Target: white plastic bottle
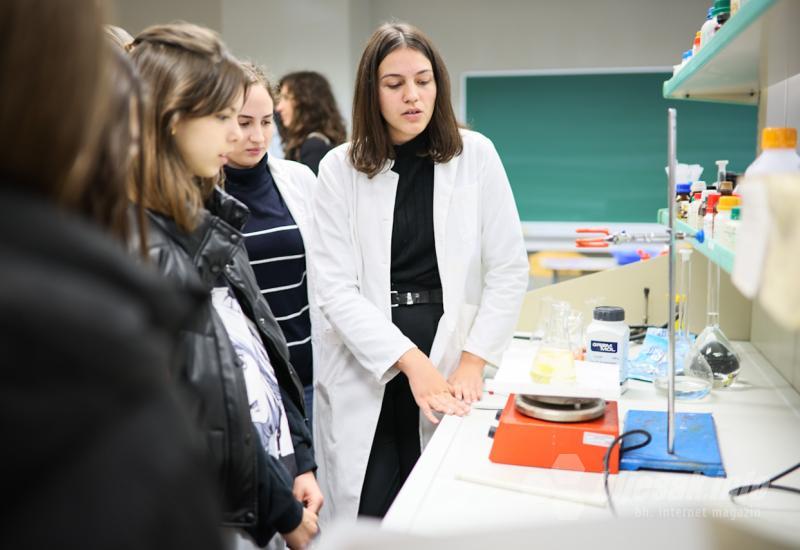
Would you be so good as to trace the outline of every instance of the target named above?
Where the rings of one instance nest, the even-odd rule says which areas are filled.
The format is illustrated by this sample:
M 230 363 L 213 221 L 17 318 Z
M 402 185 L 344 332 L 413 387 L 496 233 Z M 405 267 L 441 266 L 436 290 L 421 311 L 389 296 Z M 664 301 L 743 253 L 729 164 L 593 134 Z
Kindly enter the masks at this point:
M 731 210 L 730 219 L 725 223 L 724 228 L 718 235 L 717 241 L 723 246 L 732 251 L 735 247 L 736 239 L 738 231 L 740 215 L 740 206 L 735 206 Z
M 586 329 L 586 361 L 619 365 L 620 382 L 624 389 L 627 378 L 627 362 L 630 333 L 628 325 L 624 322 L 625 313 L 623 308 L 614 306 L 600 306 L 593 309 L 593 320 Z
M 800 155 L 796 152 L 797 142 L 797 130 L 793 128 L 764 128 L 762 132 L 762 152 L 746 170 L 745 177 L 792 172 L 800 172 Z
M 793 128 L 764 128 L 762 132 L 762 152 L 747 169 L 744 177 L 737 189 L 742 198 L 741 218 L 736 238 L 735 259 L 732 274 L 732 280 L 741 293 L 746 297 L 752 299 L 757 295 L 761 285 L 763 267 L 766 255 L 770 222 L 769 202 L 764 178 L 773 174 L 800 173 L 800 157 L 797 153 L 797 130 Z
M 694 228 L 699 229 L 701 226 L 701 222 L 698 222 L 699 212 L 702 202 L 702 192 L 706 189 L 706 185 L 703 180 L 692 182 L 691 191 L 691 201 L 688 208 L 687 219 L 687 223 Z
M 701 27 L 701 38 L 700 47 L 701 49 L 708 44 L 714 33 L 717 23 L 713 7 L 710 7 L 708 10 L 707 18 Z
M 739 197 L 729 196 L 721 196 L 718 202 L 717 207 L 718 212 L 714 220 L 713 227 L 713 237 L 716 242 L 721 245 L 727 247 L 725 234 L 727 225 L 732 221 L 732 208 L 739 205 Z

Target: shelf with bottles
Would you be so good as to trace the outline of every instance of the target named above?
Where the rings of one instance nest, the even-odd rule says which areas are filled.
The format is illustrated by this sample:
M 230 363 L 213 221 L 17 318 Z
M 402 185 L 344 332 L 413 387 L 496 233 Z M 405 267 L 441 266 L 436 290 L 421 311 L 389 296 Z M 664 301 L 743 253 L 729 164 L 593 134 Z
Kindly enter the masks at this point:
M 705 239 L 703 243 L 699 243 L 693 239 L 689 240 L 694 248 L 696 250 L 729 274 L 732 272 L 734 257 L 734 252 L 728 248 L 718 243 L 712 238 Z M 697 230 L 681 220 L 675 220 L 675 231 L 680 232 L 694 233 Z M 660 209 L 658 212 L 658 222 L 664 225 L 668 225 L 668 213 L 667 209 Z
M 684 67 L 663 85 L 663 96 L 668 99 L 683 99 L 757 105 L 760 90 L 769 85 L 769 72 L 761 64 L 772 63 L 774 59 L 767 60 L 763 50 L 775 42 L 773 34 L 784 32 L 782 24 L 775 25 L 774 21 L 782 19 L 775 12 L 782 11 L 797 12 L 794 0 L 748 0 L 687 63 Z M 770 52 L 770 57 L 776 57 Z

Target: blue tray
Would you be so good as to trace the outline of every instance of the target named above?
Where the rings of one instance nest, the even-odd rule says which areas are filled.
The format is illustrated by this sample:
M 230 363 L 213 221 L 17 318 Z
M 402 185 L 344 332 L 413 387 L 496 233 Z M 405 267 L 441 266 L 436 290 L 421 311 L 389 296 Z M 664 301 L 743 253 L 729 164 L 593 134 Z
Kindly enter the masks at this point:
M 637 470 L 642 469 L 698 473 L 713 477 L 727 477 L 722 461 L 714 422 L 711 413 L 677 413 L 674 452 L 671 456 L 667 451 L 667 412 L 657 411 L 630 410 L 625 417 L 624 432 L 636 429 L 643 429 L 652 435 L 652 440 L 647 446 L 626 452 L 624 448 L 634 446 L 642 441 L 642 436 L 630 436 L 623 441 L 620 463 L 620 470 Z

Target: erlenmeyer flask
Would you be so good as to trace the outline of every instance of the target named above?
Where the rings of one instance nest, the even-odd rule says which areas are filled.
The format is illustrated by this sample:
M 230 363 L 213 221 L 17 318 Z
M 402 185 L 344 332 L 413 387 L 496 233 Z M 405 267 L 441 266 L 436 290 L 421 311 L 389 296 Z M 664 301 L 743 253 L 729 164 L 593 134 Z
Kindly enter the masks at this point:
M 547 323 L 543 340 L 535 357 L 531 371 L 531 377 L 534 382 L 543 384 L 556 383 L 574 383 L 576 379 L 572 346 L 570 342 L 570 325 L 569 320 L 571 309 L 569 303 L 557 301 L 551 304 Z
M 733 346 L 719 327 L 719 289 L 720 267 L 715 264 L 710 264 L 708 278 L 708 308 L 707 325 L 697 338 L 687 358 L 690 363 L 696 361 L 697 357 L 702 357 L 709 366 L 713 375 L 713 384 L 715 388 L 729 387 L 738 375 L 740 370 L 740 359 Z

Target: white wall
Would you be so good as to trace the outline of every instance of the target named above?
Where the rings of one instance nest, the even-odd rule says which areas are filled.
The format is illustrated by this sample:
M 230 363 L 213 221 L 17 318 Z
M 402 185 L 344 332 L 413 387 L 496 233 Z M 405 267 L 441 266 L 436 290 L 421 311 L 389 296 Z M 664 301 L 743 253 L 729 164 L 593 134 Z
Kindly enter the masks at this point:
M 302 0 L 114 0 L 118 14 L 114 20 L 134 33 L 148 24 L 181 18 L 209 26 L 219 31 L 234 54 L 265 64 L 274 77 L 299 69 L 317 70 L 329 78 L 345 118 L 349 119 L 355 70 L 363 46 L 371 33 L 380 23 L 395 19 L 409 22 L 422 28 L 438 46 L 451 72 L 454 105 L 459 113 L 461 97 L 460 79 L 463 72 L 477 70 L 530 70 L 554 68 L 669 66 L 679 62 L 681 52 L 689 47 L 695 31 L 699 29 L 711 0 Z
M 461 97 L 460 80 L 462 72 L 476 70 L 528 70 L 558 68 L 575 68 L 671 66 L 679 62 L 682 51 L 689 48 L 694 35 L 704 21 L 710 0 L 496 0 L 374 0 L 372 12 L 374 24 L 394 19 L 402 20 L 418 26 L 434 41 L 444 58 L 451 75 L 454 105 L 459 113 Z
M 222 0 L 111 0 L 110 4 L 111 18 L 112 23 L 124 28 L 134 36 L 148 26 L 159 23 L 165 23 L 177 20 L 183 20 L 208 27 L 221 32 L 222 14 Z
M 298 70 L 314 70 L 323 74 L 329 79 L 343 115 L 349 119 L 355 62 L 351 54 L 353 38 L 361 33 L 353 31 L 354 25 L 363 20 L 364 7 L 368 7 L 367 1 L 333 0 L 222 0 L 222 36 L 229 47 L 238 57 L 251 60 L 265 66 L 275 81 L 288 72 Z

